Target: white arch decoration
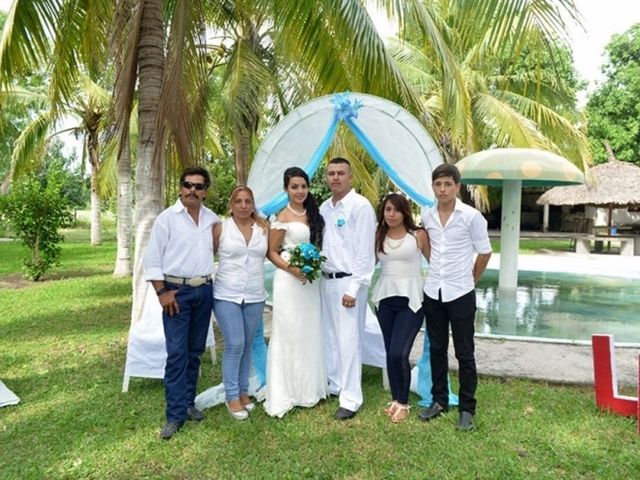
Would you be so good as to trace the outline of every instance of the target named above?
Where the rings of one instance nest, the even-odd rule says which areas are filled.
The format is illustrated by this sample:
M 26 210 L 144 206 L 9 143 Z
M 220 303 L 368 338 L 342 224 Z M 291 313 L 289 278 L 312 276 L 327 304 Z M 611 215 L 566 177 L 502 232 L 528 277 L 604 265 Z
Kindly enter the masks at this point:
M 253 190 L 258 208 L 264 215 L 271 215 L 284 207 L 287 200 L 282 188 L 282 174 L 287 167 L 296 166 L 303 168 L 311 179 L 314 175 L 333 139 L 339 123 L 344 122 L 351 130 L 356 138 L 399 189 L 420 206 L 429 206 L 433 204 L 430 173 L 443 159 L 434 141 L 419 121 L 404 108 L 388 100 L 368 94 L 346 92 L 317 98 L 294 109 L 271 130 L 260 147 L 253 162 L 247 183 Z

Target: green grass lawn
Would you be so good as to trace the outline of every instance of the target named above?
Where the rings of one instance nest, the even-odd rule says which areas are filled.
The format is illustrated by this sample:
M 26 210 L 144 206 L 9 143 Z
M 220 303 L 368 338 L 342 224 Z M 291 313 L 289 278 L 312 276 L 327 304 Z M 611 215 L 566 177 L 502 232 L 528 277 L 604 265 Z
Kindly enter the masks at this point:
M 532 255 L 543 250 L 571 252 L 575 250 L 570 247 L 570 239 L 520 239 L 519 246 L 519 254 Z M 492 248 L 494 253 L 500 253 L 500 239 L 492 238 L 491 241 Z
M 237 478 L 463 479 L 578 478 L 592 479 L 637 478 L 640 467 L 640 440 L 634 420 L 596 411 L 591 387 L 556 386 L 532 381 L 483 378 L 479 380 L 477 430 L 466 434 L 455 431 L 456 412 L 425 425 L 417 420 L 415 407 L 408 422 L 394 426 L 381 411 L 389 397 L 382 388 L 379 369 L 364 368 L 365 405 L 352 422 L 340 423 L 331 418 L 338 405 L 334 398 L 311 409 L 297 409 L 281 420 L 268 418 L 260 406 L 247 422 L 234 422 L 222 406 L 206 411 L 207 417 L 201 424 L 188 424 L 168 443 L 156 437 L 164 421 L 164 394 L 161 380 L 132 379 L 129 393 L 120 393 L 130 315 L 130 279 L 112 279 L 111 274 L 116 246 L 111 238 L 99 247 L 89 247 L 83 232 L 71 232 L 63 248 L 62 265 L 44 276 L 44 281 L 32 283 L 19 280 L 21 247 L 10 242 L 0 244 L 0 378 L 23 400 L 19 405 L 0 409 L 0 479 L 83 478 L 174 478 L 178 479 Z M 220 365 L 212 366 L 205 355 L 200 390 L 220 382 Z

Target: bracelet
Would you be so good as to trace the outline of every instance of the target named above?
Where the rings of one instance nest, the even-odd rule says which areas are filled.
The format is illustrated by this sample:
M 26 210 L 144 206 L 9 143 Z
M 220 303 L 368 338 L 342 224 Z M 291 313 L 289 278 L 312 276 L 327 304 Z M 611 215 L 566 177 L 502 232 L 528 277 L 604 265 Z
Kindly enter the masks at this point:
M 156 291 L 157 296 L 160 296 L 169 291 L 169 289 L 165 287 L 162 288 Z

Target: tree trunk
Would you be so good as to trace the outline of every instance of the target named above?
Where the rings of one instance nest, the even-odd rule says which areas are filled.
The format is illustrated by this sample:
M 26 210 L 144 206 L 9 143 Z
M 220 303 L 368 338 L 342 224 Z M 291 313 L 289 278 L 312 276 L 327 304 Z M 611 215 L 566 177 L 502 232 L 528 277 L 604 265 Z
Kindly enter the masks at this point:
M 89 130 L 86 136 L 87 151 L 88 153 L 91 172 L 90 177 L 91 193 L 90 197 L 91 203 L 91 211 L 90 215 L 91 219 L 90 242 L 93 247 L 102 244 L 101 211 L 101 200 L 98 183 L 98 177 L 100 162 L 99 162 L 97 130 Z
M 135 196 L 136 200 L 135 215 L 135 244 L 133 288 L 132 322 L 137 322 L 141 316 L 144 299 L 148 285 L 143 278 L 142 258 L 153 222 L 162 209 L 162 190 L 165 166 L 158 134 L 158 110 L 165 65 L 164 47 L 165 43 L 164 34 L 162 0 L 143 0 L 141 26 L 138 47 L 139 108 L 138 123 L 139 142 L 137 149 L 136 183 Z
M 133 206 L 132 197 L 131 174 L 131 163 L 129 138 L 128 134 L 123 137 L 123 142 L 117 166 L 117 255 L 113 275 L 115 277 L 124 277 L 132 275 L 131 246 L 132 218 L 132 210 Z
M 90 242 L 92 246 L 96 246 L 101 245 L 102 241 L 101 216 L 101 200 L 97 188 L 98 179 L 97 181 L 98 174 L 97 169 L 91 167 L 91 176 L 90 180 L 91 184 L 90 206 L 91 210 L 90 215 L 91 220 L 90 221 L 91 226 L 90 231 Z
M 251 146 L 249 136 L 244 132 L 238 131 L 235 136 L 234 145 L 236 176 L 236 185 L 246 185 L 247 179 L 247 168 L 249 163 Z

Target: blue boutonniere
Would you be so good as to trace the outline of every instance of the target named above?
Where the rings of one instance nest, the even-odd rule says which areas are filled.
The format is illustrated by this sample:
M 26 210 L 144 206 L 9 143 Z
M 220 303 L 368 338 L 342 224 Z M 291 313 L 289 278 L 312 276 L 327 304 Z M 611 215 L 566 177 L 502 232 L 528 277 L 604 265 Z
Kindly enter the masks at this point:
M 346 222 L 343 218 L 339 218 L 336 222 L 336 224 L 338 227 L 342 227 L 344 226 Z

